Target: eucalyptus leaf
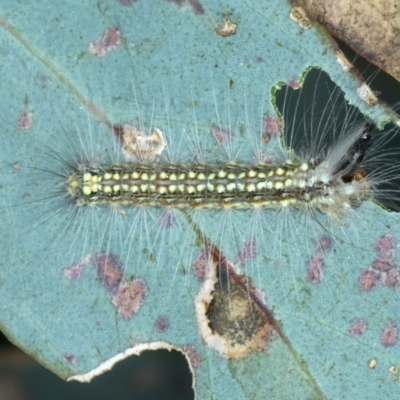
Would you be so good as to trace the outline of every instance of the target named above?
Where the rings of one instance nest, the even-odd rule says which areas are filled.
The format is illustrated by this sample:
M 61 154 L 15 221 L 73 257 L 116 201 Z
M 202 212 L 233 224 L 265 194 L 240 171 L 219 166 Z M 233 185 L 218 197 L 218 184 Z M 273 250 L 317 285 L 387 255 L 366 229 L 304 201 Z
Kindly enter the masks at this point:
M 148 348 L 176 348 L 187 354 L 197 399 L 296 398 L 395 398 L 399 396 L 397 361 L 400 357 L 398 344 L 388 345 L 382 337 L 385 327 L 395 336 L 399 300 L 398 289 L 379 285 L 368 293 L 360 289 L 360 278 L 376 257 L 376 242 L 385 235 L 398 238 L 399 216 L 368 201 L 359 208 L 352 224 L 330 228 L 333 235 L 344 240 L 327 256 L 325 277 L 318 285 L 307 281 L 307 263 L 316 251 L 316 241 L 324 230 L 312 221 L 306 224 L 298 212 L 285 221 L 279 211 L 265 210 L 253 220 L 248 211 L 228 213 L 206 211 L 201 213 L 173 212 L 173 227 L 161 228 L 165 210 L 139 211 L 126 207 L 118 213 L 98 206 L 85 214 L 59 201 L 63 187 L 54 188 L 54 172 L 66 173 L 68 164 L 86 151 L 103 162 L 120 150 L 113 126 L 129 123 L 150 134 L 156 127 L 164 133 L 167 145 L 162 157 L 189 161 L 200 147 L 203 160 L 212 163 L 233 157 L 251 162 L 255 147 L 272 154 L 282 143 L 277 139 L 265 144 L 261 141 L 266 117 L 277 116 L 275 95 L 285 83 L 300 84 L 312 66 L 324 70 L 344 92 L 347 100 L 377 122 L 393 120 L 393 114 L 382 106 L 367 107 L 356 94 L 361 82 L 339 64 L 330 38 L 316 27 L 305 29 L 290 18 L 290 6 L 283 1 L 140 1 L 128 2 L 87 0 L 56 3 L 49 1 L 11 3 L 0 0 L 0 27 L 2 151 L 0 167 L 1 254 L 0 269 L 1 329 L 10 340 L 61 378 L 86 381 L 112 367 L 118 360 Z M 205 239 L 219 250 L 220 260 L 237 266 L 259 295 L 258 303 L 274 329 L 263 351 L 255 351 L 239 359 L 227 358 L 207 342 L 198 327 L 199 295 L 205 285 L 192 268 L 205 246 Z M 121 281 L 141 299 L 134 312 L 121 307 Z M 255 237 L 257 245 L 257 256 L 239 263 L 241 247 Z M 228 146 L 217 144 L 212 126 L 224 128 L 219 133 L 228 135 Z M 366 331 L 358 338 L 351 329 L 360 320 L 366 321 Z M 236 32 L 224 37 L 220 29 L 229 21 L 237 25 Z M 109 262 L 115 275 L 108 276 L 103 272 Z M 108 32 L 112 36 L 96 44 Z

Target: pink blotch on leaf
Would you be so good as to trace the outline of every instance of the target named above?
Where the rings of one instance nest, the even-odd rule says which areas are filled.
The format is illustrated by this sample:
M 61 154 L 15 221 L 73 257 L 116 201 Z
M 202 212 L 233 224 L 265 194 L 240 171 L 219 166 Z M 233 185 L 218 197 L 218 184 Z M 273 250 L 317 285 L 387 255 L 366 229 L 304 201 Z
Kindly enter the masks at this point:
M 333 247 L 333 240 L 331 236 L 326 234 L 322 235 L 321 235 L 318 240 L 318 248 L 326 253 L 332 251 Z
M 224 128 L 223 128 L 217 124 L 212 124 L 211 126 L 211 130 L 218 142 L 220 146 L 224 146 L 228 145 L 230 141 L 232 136 L 232 132 Z
M 390 234 L 386 234 L 381 237 L 377 240 L 377 248 L 379 261 L 380 260 L 384 262 L 392 263 L 395 261 L 395 257 L 396 241 L 394 236 Z
M 176 222 L 176 219 L 174 214 L 173 211 L 169 210 L 163 210 L 160 215 L 159 218 L 159 223 L 162 228 L 167 230 L 174 226 Z
M 268 153 L 261 151 L 258 152 L 257 151 L 254 157 L 254 161 L 257 163 L 261 163 L 274 164 L 276 161 L 276 155 Z
M 68 363 L 73 364 L 76 362 L 76 357 L 73 355 L 68 354 L 64 355 L 64 358 Z
M 33 124 L 33 113 L 32 113 L 28 111 L 24 110 L 20 115 L 17 122 L 17 127 L 22 130 L 28 130 L 32 128 Z
M 287 85 L 292 88 L 295 89 L 296 89 L 300 88 L 300 84 L 298 78 L 299 77 L 294 76 L 290 78 L 289 78 L 287 82 Z
M 206 279 L 211 269 L 214 265 L 210 252 L 204 249 L 199 254 L 199 255 L 193 265 L 193 268 L 198 281 L 203 283 Z
M 267 304 L 267 299 L 266 294 L 262 291 L 258 289 L 256 289 L 254 293 L 257 300 L 261 305 L 266 306 Z
M 308 268 L 307 281 L 311 282 L 312 283 L 319 283 L 323 280 L 324 276 L 323 272 L 323 268 L 325 264 L 324 256 L 322 253 L 318 253 L 308 260 Z
M 279 136 L 282 131 L 283 127 L 283 121 L 281 117 L 277 116 L 268 116 L 265 118 L 264 127 L 264 132 L 268 135 L 275 137 Z
M 383 282 L 384 286 L 386 286 L 392 288 L 396 288 L 400 286 L 400 281 L 399 272 L 397 268 L 391 268 L 386 274 L 385 278 Z
M 393 346 L 397 343 L 398 337 L 398 331 L 397 324 L 393 322 L 390 322 L 383 330 L 381 334 L 381 342 L 383 346 L 388 347 Z
M 201 365 L 201 355 L 196 349 L 193 345 L 188 345 L 184 346 L 183 350 L 186 354 L 190 360 L 190 362 L 193 368 L 196 369 Z
M 202 5 L 199 0 L 189 0 L 190 3 L 195 14 L 202 15 L 205 13 L 204 7 Z
M 239 253 L 238 256 L 239 263 L 244 264 L 246 263 L 257 256 L 257 247 L 256 240 L 253 238 L 247 240 L 242 248 Z
M 148 295 L 148 289 L 147 285 L 143 280 L 139 279 L 134 279 L 136 280 L 122 282 L 114 292 L 112 303 L 117 307 L 118 311 L 123 317 L 125 319 L 129 319 L 133 317 L 139 311 Z
M 378 259 L 373 262 L 372 267 L 373 269 L 381 271 L 387 271 L 394 267 L 393 266 L 391 263 L 384 261 Z
M 118 257 L 110 253 L 99 253 L 94 256 L 94 261 L 97 273 L 98 276 L 105 288 L 112 292 L 119 286 L 124 276 L 125 266 L 119 261 Z
M 160 332 L 166 332 L 169 328 L 170 325 L 169 318 L 165 316 L 159 316 L 156 321 L 155 324 L 155 329 Z
M 191 6 L 195 14 L 199 15 L 203 15 L 205 12 L 204 8 L 200 2 L 199 0 L 166 0 L 170 3 L 173 3 L 179 5 L 177 6 L 182 6 L 186 3 L 189 3 Z
M 379 281 L 380 279 L 379 275 L 374 271 L 367 269 L 361 274 L 360 281 L 360 285 L 362 290 L 367 292 L 368 291 L 372 290 Z
M 67 278 L 73 280 L 80 280 L 83 275 L 85 269 L 85 265 L 79 264 L 74 264 L 69 267 L 64 268 L 63 271 L 63 275 Z
M 372 263 L 369 268 L 364 271 L 360 277 L 361 289 L 365 291 L 369 291 L 378 283 L 384 286 L 392 288 L 396 288 L 400 286 L 400 280 L 398 268 L 396 262 L 396 240 L 394 236 L 390 234 L 386 234 L 377 239 L 376 246 L 377 258 Z
M 119 30 L 115 26 L 111 26 L 107 28 L 102 37 L 95 41 L 89 44 L 89 52 L 94 55 L 98 57 L 102 57 L 119 46 L 122 42 L 121 38 L 121 34 Z
M 91 261 L 92 257 L 90 255 L 86 255 L 80 263 L 75 263 L 63 269 L 63 275 L 67 278 L 73 280 L 78 280 L 82 277 L 85 270 L 85 268 Z
M 367 326 L 367 324 L 365 320 L 363 319 L 359 319 L 354 325 L 349 328 L 349 332 L 351 336 L 356 337 L 361 337 L 365 331 Z
M 125 6 L 129 6 L 133 4 L 133 3 L 137 1 L 138 0 L 118 0 L 119 2 L 120 3 Z

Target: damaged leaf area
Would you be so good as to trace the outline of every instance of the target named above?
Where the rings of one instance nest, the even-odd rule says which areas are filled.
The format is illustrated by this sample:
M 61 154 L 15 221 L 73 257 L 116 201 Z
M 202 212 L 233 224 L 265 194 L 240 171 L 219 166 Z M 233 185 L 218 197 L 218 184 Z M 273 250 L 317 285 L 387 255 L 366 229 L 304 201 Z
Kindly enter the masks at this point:
M 203 340 L 210 346 L 225 357 L 236 359 L 243 358 L 256 351 L 265 350 L 272 339 L 274 334 L 273 325 L 274 321 L 271 311 L 267 309 L 262 293 L 258 292 L 249 282 L 247 277 L 239 273 L 234 265 L 219 254 L 217 250 L 213 249 L 209 253 L 209 257 L 213 260 L 212 264 L 215 268 L 210 268 L 202 290 L 196 298 L 196 308 L 198 321 Z

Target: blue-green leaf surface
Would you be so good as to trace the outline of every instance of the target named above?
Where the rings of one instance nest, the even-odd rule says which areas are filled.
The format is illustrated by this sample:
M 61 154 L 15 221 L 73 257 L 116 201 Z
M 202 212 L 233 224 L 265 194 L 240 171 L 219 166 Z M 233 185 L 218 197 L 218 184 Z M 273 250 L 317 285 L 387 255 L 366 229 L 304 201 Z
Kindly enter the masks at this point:
M 321 228 L 295 215 L 286 220 L 280 212 L 266 211 L 254 219 L 248 212 L 221 213 L 212 210 L 196 215 L 174 212 L 172 228 L 159 228 L 163 210 L 134 211 L 128 208 L 112 214 L 101 206 L 84 215 L 57 203 L 59 196 L 54 196 L 54 172 L 61 172 L 82 147 L 102 161 L 112 157 L 119 145 L 110 125 L 130 123 L 148 132 L 157 127 L 165 133 L 168 153 L 173 160 L 188 160 L 200 148 L 206 162 L 222 160 L 230 150 L 240 150 L 238 158 L 250 161 L 266 116 L 276 115 L 272 96 L 279 84 L 301 80 L 305 71 L 314 65 L 324 70 L 343 88 L 350 103 L 361 104 L 356 91 L 360 83 L 340 67 L 328 38 L 314 28 L 305 31 L 289 17 L 290 7 L 283 1 L 137 1 L 125 6 L 122 1 L 12 2 L 0 0 L 1 130 L 2 145 L 0 169 L 1 246 L 0 275 L 1 328 L 12 341 L 62 378 L 87 380 L 122 357 L 147 348 L 178 348 L 190 357 L 196 394 L 199 399 L 370 398 L 397 398 L 400 394 L 396 369 L 400 356 L 398 343 L 387 347 L 381 333 L 392 323 L 400 323 L 398 289 L 379 285 L 368 293 L 360 290 L 360 277 L 377 256 L 376 243 L 385 233 L 399 238 L 398 217 L 369 202 L 361 206 L 350 226 L 332 227 L 332 233 L 346 242 L 329 253 L 323 281 L 317 285 L 307 281 L 307 262 L 316 250 L 315 243 Z M 194 273 L 193 264 L 204 247 L 204 234 L 232 264 L 237 262 L 241 247 L 250 239 L 257 239 L 257 256 L 240 264 L 241 271 L 264 296 L 269 311 L 278 325 L 266 348 L 237 360 L 228 359 L 207 344 L 199 329 L 195 303 L 204 284 Z M 124 317 L 112 301 L 118 283 L 98 278 L 93 255 L 102 252 L 113 255 L 114 266 L 123 269 L 122 282 L 135 282 L 146 293 L 136 315 Z M 87 49 L 112 25 L 120 30 L 122 43 L 100 58 Z M 226 148 L 218 145 L 209 129 L 216 124 L 233 133 Z M 222 36 L 216 32 L 227 16 L 238 25 L 235 35 Z M 33 126 L 25 131 L 17 127 L 22 111 L 32 113 Z M 377 121 L 388 119 L 383 109 L 360 107 Z M 366 330 L 359 338 L 348 330 L 359 320 L 366 320 Z M 270 154 L 279 143 L 273 140 L 260 149 Z M 70 275 L 79 270 L 83 275 L 72 280 Z

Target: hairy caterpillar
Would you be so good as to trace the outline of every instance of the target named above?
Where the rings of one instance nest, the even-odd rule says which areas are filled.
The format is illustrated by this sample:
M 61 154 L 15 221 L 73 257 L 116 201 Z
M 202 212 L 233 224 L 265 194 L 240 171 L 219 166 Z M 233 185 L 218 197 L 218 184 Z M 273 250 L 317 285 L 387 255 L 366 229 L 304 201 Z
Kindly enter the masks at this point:
M 220 148 L 227 151 L 228 158 L 214 155 L 214 162 L 205 155 L 206 151 L 200 149 L 201 155 L 187 153 L 182 162 L 177 162 L 176 156 L 162 154 L 165 144 L 160 149 L 149 156 L 147 144 L 140 144 L 129 154 L 133 161 L 124 162 L 122 153 L 129 145 L 121 139 L 120 128 L 113 128 L 116 137 L 114 147 L 116 155 L 106 155 L 107 165 L 103 156 L 97 153 L 99 146 L 93 137 L 89 137 L 90 149 L 77 150 L 71 138 L 72 149 L 68 150 L 76 161 L 63 155 L 51 155 L 57 164 L 64 165 L 62 172 L 53 172 L 40 167 L 37 171 L 59 180 L 44 182 L 45 190 L 35 187 L 40 198 L 60 199 L 59 207 L 53 213 L 69 210 L 81 217 L 86 214 L 84 223 L 69 220 L 68 224 L 90 231 L 90 219 L 96 206 L 110 205 L 119 211 L 112 217 L 104 217 L 106 224 L 117 224 L 123 219 L 129 224 L 121 215 L 121 208 L 132 206 L 146 209 L 156 207 L 163 213 L 169 210 L 175 215 L 174 209 L 193 210 L 198 223 L 204 226 L 203 216 L 198 212 L 203 209 L 222 215 L 218 210 L 231 209 L 225 217 L 231 218 L 230 213 L 237 209 L 245 213 L 254 208 L 258 219 L 260 210 L 271 207 L 281 214 L 284 209 L 297 209 L 304 212 L 319 225 L 325 225 L 328 234 L 331 225 L 327 226 L 323 214 L 340 227 L 349 213 L 353 212 L 367 199 L 383 197 L 378 188 L 381 181 L 387 181 L 388 172 L 374 165 L 379 147 L 391 134 L 377 134 L 372 122 L 357 122 L 352 110 L 348 109 L 346 120 L 341 126 L 337 125 L 338 118 L 329 109 L 338 98 L 335 94 L 334 100 L 330 99 L 314 132 L 306 132 L 296 156 L 290 149 L 272 157 L 264 152 L 265 131 L 246 134 L 245 140 L 256 143 L 253 157 L 249 160 L 240 156 L 235 160 L 233 145 L 232 127 L 223 125 L 220 121 L 211 127 L 210 136 L 215 137 Z M 283 115 L 286 126 L 285 140 L 291 146 L 296 140 L 296 122 L 289 120 L 290 115 Z M 146 141 L 143 130 L 127 125 L 124 129 L 129 133 L 133 132 Z M 110 231 L 106 231 L 98 236 L 105 243 L 98 243 L 99 249 L 103 251 Z M 40 152 L 50 153 L 50 144 L 39 142 Z M 275 234 L 277 230 L 267 222 L 266 229 Z M 35 199 L 27 205 L 35 207 L 42 203 Z M 198 137 L 194 142 L 197 152 L 200 146 Z M 304 119 L 317 116 L 304 116 L 298 125 L 305 124 Z M 90 213 L 85 213 L 83 205 L 91 208 Z M 144 213 L 136 212 L 136 218 L 142 218 Z M 78 137 L 79 142 L 83 144 L 86 139 Z M 29 190 L 27 196 L 37 196 Z M 150 246 L 151 238 L 147 237 Z

